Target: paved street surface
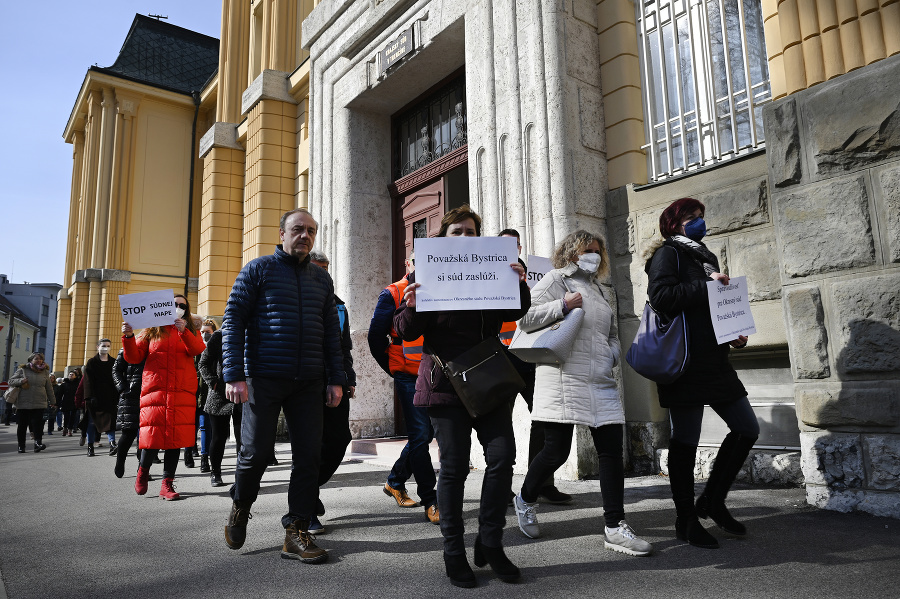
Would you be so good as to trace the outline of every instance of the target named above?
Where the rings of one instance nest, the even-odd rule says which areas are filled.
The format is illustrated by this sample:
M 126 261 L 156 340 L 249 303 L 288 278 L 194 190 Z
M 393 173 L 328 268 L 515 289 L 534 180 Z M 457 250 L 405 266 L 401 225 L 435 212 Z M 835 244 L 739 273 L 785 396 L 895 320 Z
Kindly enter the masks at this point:
M 505 538 L 508 556 L 524 570 L 521 584 L 503 584 L 487 569 L 476 569 L 480 587 L 469 590 L 452 588 L 444 575 L 439 528 L 427 522 L 422 509 L 399 509 L 381 490 L 388 470 L 351 455 L 322 493 L 327 531 L 317 541 L 331 552 L 325 565 L 307 565 L 279 558 L 283 534 L 280 524 L 289 474 L 289 445 L 278 444 L 279 465 L 267 471 L 242 550 L 228 550 L 222 535 L 230 505 L 227 488 L 210 489 L 207 475 L 180 467 L 175 483 L 184 500 L 170 503 L 157 499 L 162 465 L 155 465 L 148 495 L 140 498 L 133 489 L 136 459 L 131 455 L 124 479 L 115 479 L 106 446 L 89 459 L 75 437 L 46 436 L 47 451 L 22 455 L 15 453 L 15 427 L 0 426 L 0 569 L 7 596 L 14 599 L 82 598 L 273 597 L 388 597 L 402 599 L 428 597 L 621 597 L 625 598 L 732 597 L 900 597 L 900 521 L 857 514 L 841 514 L 808 508 L 799 489 L 736 489 L 732 494 L 733 513 L 748 524 L 749 536 L 736 540 L 713 528 L 723 545 L 719 550 L 695 549 L 673 539 L 674 512 L 665 477 L 646 477 L 627 480 L 626 505 L 629 523 L 657 549 L 650 558 L 634 558 L 603 549 L 599 486 L 596 481 L 564 482 L 558 486 L 577 497 L 574 506 L 542 506 L 539 514 L 544 537 L 533 541 L 520 534 L 511 508 Z M 466 497 L 468 558 L 475 535 L 477 499 L 482 474 L 471 472 Z M 228 447 L 223 477 L 231 483 L 234 461 L 233 444 Z

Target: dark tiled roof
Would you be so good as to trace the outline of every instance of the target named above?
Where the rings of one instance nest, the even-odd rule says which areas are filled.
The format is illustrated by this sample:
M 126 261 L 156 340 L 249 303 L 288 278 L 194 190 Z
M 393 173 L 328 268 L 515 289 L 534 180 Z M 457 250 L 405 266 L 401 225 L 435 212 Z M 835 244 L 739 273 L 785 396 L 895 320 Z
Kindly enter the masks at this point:
M 11 302 L 1 295 L 0 296 L 0 312 L 10 314 L 22 321 L 33 326 L 38 329 L 41 327 L 31 319 L 23 312 Z
M 169 90 L 188 94 L 194 91 L 200 91 L 218 67 L 219 40 L 160 20 L 137 14 L 116 61 L 111 67 L 91 67 L 92 70 L 111 74 Z

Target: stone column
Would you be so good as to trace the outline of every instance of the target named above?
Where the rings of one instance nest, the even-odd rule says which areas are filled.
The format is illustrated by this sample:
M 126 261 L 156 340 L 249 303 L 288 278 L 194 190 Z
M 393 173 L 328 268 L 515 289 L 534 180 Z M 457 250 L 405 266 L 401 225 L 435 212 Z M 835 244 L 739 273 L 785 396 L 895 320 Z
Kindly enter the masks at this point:
M 84 363 L 96 353 L 96 343 L 100 339 L 101 307 L 102 292 L 100 283 L 101 269 L 86 269 L 83 274 L 87 282 L 87 303 L 85 313 L 79 323 L 85 327 L 85 344 L 83 356 Z
M 74 269 L 83 269 L 90 266 L 93 236 L 97 171 L 101 123 L 99 101 L 96 92 L 90 92 L 87 103 L 88 109 L 85 128 L 85 145 L 81 186 L 79 213 L 78 239 L 76 257 Z
M 243 231 L 243 262 L 272 252 L 273 245 L 279 243 L 279 219 L 283 213 L 296 207 L 296 165 L 297 157 L 296 134 L 297 103 L 288 91 L 288 73 L 266 70 L 247 89 L 243 98 L 243 111 L 247 116 L 247 131 L 244 226 Z
M 72 305 L 72 301 L 68 294 L 68 290 L 65 286 L 58 294 L 57 303 L 57 328 L 54 345 L 54 368 L 60 369 L 57 365 L 65 365 L 69 364 L 69 334 L 70 318 Z
M 68 366 L 80 366 L 84 364 L 86 331 L 85 326 L 87 319 L 87 310 L 89 291 L 89 286 L 83 275 L 83 270 L 75 273 L 76 281 L 69 290 L 71 301 L 71 306 L 69 320 Z
M 103 269 L 101 273 L 100 292 L 100 313 L 98 338 L 108 337 L 112 342 L 111 354 L 117 352 L 121 345 L 121 327 L 122 317 L 118 299 L 118 296 L 127 293 L 127 286 L 131 279 L 131 273 L 127 271 L 108 269 Z
M 128 213 L 131 199 L 132 149 L 135 118 L 140 99 L 117 91 L 116 96 L 117 101 L 115 123 L 115 132 L 112 165 L 112 178 L 110 194 L 108 221 L 108 240 L 105 259 L 105 267 L 113 269 L 120 269 L 126 266 L 126 256 L 128 225 Z
M 240 121 L 241 111 L 241 97 L 246 85 L 249 61 L 250 5 L 244 0 L 222 0 L 222 24 L 219 60 L 216 122 L 236 123 Z
M 220 316 L 224 314 L 225 305 L 233 283 L 242 265 L 243 207 L 245 155 L 243 147 L 236 141 L 236 127 L 228 123 L 217 123 L 202 137 L 200 146 L 203 163 L 203 177 L 201 201 L 201 221 L 198 300 L 197 313 Z
M 69 219 L 67 231 L 67 244 L 63 284 L 69 286 L 72 282 L 71 278 L 77 266 L 75 266 L 79 220 L 79 210 L 82 176 L 83 178 L 84 146 L 85 135 L 83 131 L 75 131 L 73 137 L 73 167 L 70 200 Z
M 115 134 L 116 106 L 113 90 L 105 87 L 102 92 L 103 96 L 99 137 L 95 207 L 93 215 L 93 237 L 90 254 L 90 262 L 87 266 L 94 268 L 105 268 L 106 252 L 109 234 L 110 193 L 112 176 L 113 152 L 115 144 Z
M 770 183 L 779 243 L 784 312 L 788 333 L 808 502 L 820 507 L 842 511 L 857 510 L 900 518 L 900 254 L 900 107 L 900 56 L 895 56 L 783 99 L 765 107 L 765 122 Z

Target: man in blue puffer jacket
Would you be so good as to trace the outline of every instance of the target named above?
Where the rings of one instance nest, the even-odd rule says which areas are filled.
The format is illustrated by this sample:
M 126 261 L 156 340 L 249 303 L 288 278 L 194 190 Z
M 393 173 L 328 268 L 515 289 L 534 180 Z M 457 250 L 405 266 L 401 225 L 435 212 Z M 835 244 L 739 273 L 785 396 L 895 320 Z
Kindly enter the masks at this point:
M 233 549 L 239 549 L 244 543 L 251 505 L 257 498 L 261 479 L 270 457 L 279 414 L 282 408 L 291 433 L 292 469 L 288 492 L 288 513 L 281 518 L 286 533 L 281 557 L 319 564 L 327 560 L 327 552 L 316 546 L 309 532 L 310 519 L 315 513 L 318 488 L 323 416 L 323 393 L 328 407 L 336 407 L 342 399 L 342 387 L 346 384 L 339 322 L 332 280 L 326 271 L 310 263 L 310 253 L 319 226 L 307 209 L 295 209 L 281 217 L 279 234 L 282 241 L 273 255 L 254 259 L 244 266 L 236 279 L 225 310 L 223 336 L 223 371 L 226 398 L 235 403 L 243 403 L 242 441 L 231 496 L 234 501 L 225 532 L 226 543 Z

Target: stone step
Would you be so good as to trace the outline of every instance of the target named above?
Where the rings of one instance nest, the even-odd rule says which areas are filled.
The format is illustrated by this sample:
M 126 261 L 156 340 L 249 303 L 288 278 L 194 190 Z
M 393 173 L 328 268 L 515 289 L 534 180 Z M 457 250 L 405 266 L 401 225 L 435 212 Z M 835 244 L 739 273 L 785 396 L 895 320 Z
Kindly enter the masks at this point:
M 369 464 L 391 468 L 400 456 L 407 442 L 406 437 L 391 437 L 393 438 L 353 439 L 346 455 L 346 459 L 354 459 L 363 460 Z M 439 458 L 437 441 L 433 440 L 430 446 L 430 453 L 434 469 L 439 470 Z

